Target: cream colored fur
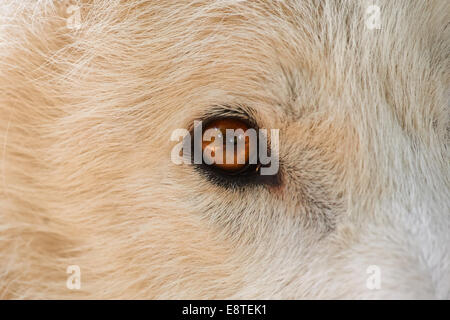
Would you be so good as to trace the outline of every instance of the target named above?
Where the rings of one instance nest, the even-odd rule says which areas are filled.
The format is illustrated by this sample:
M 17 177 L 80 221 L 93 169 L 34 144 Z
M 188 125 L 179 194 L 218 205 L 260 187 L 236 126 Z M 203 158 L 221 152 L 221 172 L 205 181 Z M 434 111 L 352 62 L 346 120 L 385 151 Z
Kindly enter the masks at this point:
M 67 1 L 1 0 L 0 5 L 0 297 L 4 299 L 145 298 L 289 298 L 450 298 L 450 231 L 449 100 L 450 4 L 448 0 L 342 1 L 230 1 L 183 1 L 103 0 L 81 1 L 81 30 L 67 29 Z M 260 128 L 280 128 L 280 186 L 229 190 L 211 183 L 189 165 L 176 166 L 170 160 L 172 130 L 189 127 L 193 121 L 215 106 L 252 108 Z M 381 29 L 370 30 L 364 23 L 365 11 L 370 3 L 381 7 Z M 66 267 L 77 264 L 81 270 L 81 290 L 68 290 Z M 377 265 L 381 272 L 381 289 L 367 288 L 368 266 Z

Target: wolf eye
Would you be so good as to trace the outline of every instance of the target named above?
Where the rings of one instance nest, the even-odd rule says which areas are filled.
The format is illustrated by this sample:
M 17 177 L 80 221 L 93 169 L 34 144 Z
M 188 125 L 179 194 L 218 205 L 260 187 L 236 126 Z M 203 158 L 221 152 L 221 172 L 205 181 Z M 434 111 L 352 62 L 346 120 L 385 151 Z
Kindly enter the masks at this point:
M 262 186 L 276 186 L 281 184 L 281 176 L 278 171 L 271 173 L 263 169 L 272 167 L 272 156 L 267 163 L 267 157 L 271 155 L 271 146 L 269 146 L 266 131 L 261 129 L 253 116 L 254 112 L 249 113 L 240 108 L 234 109 L 214 107 L 199 120 L 194 120 L 190 133 L 187 137 L 190 150 L 189 154 L 186 154 L 194 165 L 193 169 L 201 176 L 213 184 L 223 188 L 234 190 L 242 190 L 246 188 Z M 261 143 L 267 143 L 266 147 Z
M 226 118 L 210 121 L 203 130 L 202 150 L 205 159 L 209 166 L 216 168 L 228 174 L 241 174 L 250 168 L 251 164 L 256 164 L 256 148 L 250 144 L 256 144 L 257 136 L 254 130 L 254 139 L 251 141 L 248 129 L 252 129 L 249 124 L 242 120 L 233 118 Z M 257 170 L 257 167 L 252 167 L 252 169 Z M 250 161 L 251 158 L 255 161 Z

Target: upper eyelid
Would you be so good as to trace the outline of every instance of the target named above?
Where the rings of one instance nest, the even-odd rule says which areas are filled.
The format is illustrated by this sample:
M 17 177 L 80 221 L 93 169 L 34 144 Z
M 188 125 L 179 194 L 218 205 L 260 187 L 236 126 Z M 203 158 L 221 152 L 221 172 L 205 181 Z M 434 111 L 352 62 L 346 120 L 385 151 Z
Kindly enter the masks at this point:
M 247 123 L 250 128 L 258 129 L 259 126 L 254 116 L 254 112 L 249 108 L 244 108 L 240 106 L 235 107 L 225 106 L 215 106 L 210 109 L 194 120 L 202 121 L 204 126 L 211 122 L 216 120 L 223 119 L 232 118 L 241 120 Z M 192 120 L 188 128 L 190 132 L 195 128 Z

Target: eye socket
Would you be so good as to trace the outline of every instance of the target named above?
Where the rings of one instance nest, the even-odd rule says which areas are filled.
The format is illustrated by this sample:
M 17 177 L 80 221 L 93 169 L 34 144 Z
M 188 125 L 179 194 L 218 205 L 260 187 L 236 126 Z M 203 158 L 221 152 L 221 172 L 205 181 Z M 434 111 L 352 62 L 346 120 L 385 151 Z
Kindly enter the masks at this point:
M 230 175 L 243 174 L 247 174 L 250 172 L 256 172 L 260 168 L 257 164 L 257 137 L 256 130 L 250 126 L 247 122 L 236 118 L 224 118 L 211 121 L 207 123 L 203 130 L 202 137 L 202 151 L 204 155 L 206 163 L 210 166 L 220 170 L 225 173 Z M 250 138 L 252 129 L 254 134 L 253 139 Z
M 261 168 L 271 166 L 271 162 L 263 165 L 259 156 L 261 137 L 265 139 L 264 132 L 260 132 L 259 127 L 253 117 L 243 109 L 230 110 L 230 109 L 214 108 L 199 121 L 194 121 L 189 137 L 191 151 L 189 156 L 194 165 L 195 171 L 212 183 L 220 187 L 232 190 L 243 190 L 248 187 L 267 186 L 281 186 L 281 177 L 277 170 L 276 174 L 261 174 Z M 261 152 L 271 152 L 269 145 Z M 229 131 L 229 139 L 227 147 L 227 131 Z M 228 154 L 230 162 L 226 160 Z M 214 161 L 218 159 L 222 161 Z

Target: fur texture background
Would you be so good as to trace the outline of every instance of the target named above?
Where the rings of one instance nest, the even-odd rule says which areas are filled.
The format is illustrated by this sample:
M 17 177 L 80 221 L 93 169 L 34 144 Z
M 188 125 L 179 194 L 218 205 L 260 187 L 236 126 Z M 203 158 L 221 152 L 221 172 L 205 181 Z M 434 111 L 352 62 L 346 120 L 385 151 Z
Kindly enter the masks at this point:
M 450 298 L 450 229 L 449 102 L 450 2 L 445 0 L 347 1 L 230 1 L 183 1 L 103 0 L 81 1 L 81 30 L 67 29 L 67 1 L 2 0 L 0 4 L 0 295 L 2 299 L 144 298 Z M 170 162 L 172 130 L 186 128 L 214 106 L 241 107 L 251 110 L 260 127 L 280 129 L 280 171 L 283 183 L 277 187 L 259 186 L 236 191 L 213 184 L 188 165 L 177 166 Z M 370 3 L 381 7 L 381 29 L 370 30 L 364 25 L 365 11 Z M 66 286 L 68 265 L 81 267 L 81 290 L 69 290 Z M 368 266 L 377 265 L 381 271 L 381 290 L 367 289 Z

